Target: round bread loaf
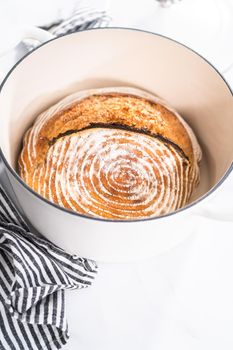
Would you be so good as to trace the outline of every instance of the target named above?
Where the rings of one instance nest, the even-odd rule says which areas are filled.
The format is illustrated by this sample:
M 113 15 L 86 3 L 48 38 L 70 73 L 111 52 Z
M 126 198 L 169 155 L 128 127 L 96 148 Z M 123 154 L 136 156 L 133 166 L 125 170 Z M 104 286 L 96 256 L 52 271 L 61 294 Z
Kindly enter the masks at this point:
M 31 188 L 42 196 L 53 202 L 82 214 L 109 219 L 119 219 L 124 220 L 145 218 L 163 215 L 182 207 L 188 202 L 192 192 L 199 180 L 199 162 L 201 158 L 201 151 L 195 135 L 185 121 L 176 112 L 160 99 L 153 95 L 139 89 L 122 87 L 87 90 L 75 93 L 65 98 L 38 116 L 33 125 L 26 133 L 24 137 L 23 146 L 19 159 L 19 173 L 22 178 Z

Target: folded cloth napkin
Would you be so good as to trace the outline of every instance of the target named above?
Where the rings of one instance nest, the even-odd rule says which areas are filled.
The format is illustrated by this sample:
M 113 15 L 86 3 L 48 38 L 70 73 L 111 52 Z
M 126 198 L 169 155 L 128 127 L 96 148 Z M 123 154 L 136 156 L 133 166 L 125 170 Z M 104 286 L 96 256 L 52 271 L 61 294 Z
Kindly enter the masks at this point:
M 0 350 L 26 350 L 59 349 L 69 338 L 66 318 L 65 299 L 65 290 L 86 288 L 91 285 L 97 271 L 97 266 L 95 262 L 75 256 L 69 255 L 40 235 L 30 232 L 26 223 L 11 202 L 4 190 L 0 186 Z

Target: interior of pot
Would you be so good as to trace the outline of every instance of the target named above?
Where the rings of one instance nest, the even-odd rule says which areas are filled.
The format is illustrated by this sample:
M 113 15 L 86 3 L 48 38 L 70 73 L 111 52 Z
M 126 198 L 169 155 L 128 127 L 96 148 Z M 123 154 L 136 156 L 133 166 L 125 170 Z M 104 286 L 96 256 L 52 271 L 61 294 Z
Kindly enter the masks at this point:
M 191 198 L 191 202 L 203 195 L 219 182 L 231 165 L 233 158 L 233 118 L 232 114 L 233 106 L 232 94 L 220 75 L 202 58 L 183 46 L 173 41 L 153 34 L 135 30 L 117 29 L 96 29 L 73 34 L 54 40 L 40 47 L 18 64 L 8 77 L 2 88 L 0 95 L 0 145 L 7 161 L 13 168 L 17 169 L 17 157 L 22 144 L 22 137 L 25 131 L 32 123 L 35 117 L 46 108 L 64 96 L 75 91 L 90 88 L 110 86 L 132 86 L 147 90 L 163 98 L 180 113 L 193 129 L 201 145 L 203 152 L 203 158 L 201 164 L 201 183 Z

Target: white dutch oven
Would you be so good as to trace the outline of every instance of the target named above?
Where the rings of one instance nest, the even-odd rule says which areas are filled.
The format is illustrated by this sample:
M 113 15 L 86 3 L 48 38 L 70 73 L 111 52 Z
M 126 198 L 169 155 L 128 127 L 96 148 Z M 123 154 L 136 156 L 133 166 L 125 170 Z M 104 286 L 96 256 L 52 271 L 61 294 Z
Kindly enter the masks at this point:
M 191 233 L 193 228 L 193 220 L 205 202 L 222 183 L 232 169 L 233 151 L 233 100 L 231 91 L 224 80 L 212 66 L 197 54 L 182 45 L 167 38 L 143 31 L 115 28 L 89 30 L 61 37 L 50 41 L 36 49 L 17 64 L 8 75 L 1 87 L 0 98 L 0 136 L 1 155 L 9 182 L 8 191 L 16 195 L 17 204 L 34 228 L 68 252 L 103 261 L 130 261 L 145 258 L 162 252 L 176 245 Z M 162 97 L 178 110 L 193 128 L 201 144 L 204 154 L 201 170 L 201 183 L 188 206 L 166 216 L 146 220 L 123 222 L 89 218 L 64 209 L 47 201 L 30 189 L 18 176 L 16 170 L 17 156 L 21 146 L 22 135 L 40 112 L 69 93 L 83 89 L 108 86 L 123 86 L 123 85 L 140 87 Z

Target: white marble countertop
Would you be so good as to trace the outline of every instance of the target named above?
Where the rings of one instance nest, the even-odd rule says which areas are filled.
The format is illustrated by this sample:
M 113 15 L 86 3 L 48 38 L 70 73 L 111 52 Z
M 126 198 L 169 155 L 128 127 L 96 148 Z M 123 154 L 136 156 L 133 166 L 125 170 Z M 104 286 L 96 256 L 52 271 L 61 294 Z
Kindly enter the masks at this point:
M 127 349 L 168 350 L 173 349 L 188 350 L 231 350 L 233 346 L 233 278 L 232 274 L 233 258 L 233 224 L 226 220 L 232 219 L 232 211 L 233 175 L 226 182 L 223 189 L 206 208 L 213 218 L 223 218 L 225 222 L 213 220 L 206 225 L 206 221 L 199 220 L 197 231 L 184 242 L 165 254 L 140 263 L 118 264 L 99 263 L 99 273 L 93 286 L 89 289 L 81 291 L 67 293 L 68 318 L 70 327 L 71 339 L 65 347 L 66 350 L 110 350 Z
M 168 350 L 172 349 L 187 350 L 233 350 L 233 344 L 233 241 L 233 225 L 228 221 L 233 220 L 233 173 L 223 185 L 222 189 L 206 207 L 206 211 L 213 219 L 207 227 L 201 218 L 196 232 L 180 245 L 165 254 L 141 263 L 119 264 L 109 264 L 99 263 L 99 273 L 92 287 L 84 290 L 67 292 L 68 319 L 71 337 L 68 344 L 63 349 L 68 350 L 155 350 Z M 176 9 L 163 9 L 167 14 L 157 7 L 154 0 L 139 1 L 135 0 L 120 0 L 116 2 L 109 0 L 104 3 L 113 18 L 112 25 L 140 28 L 165 34 L 183 42 L 200 52 L 216 65 L 233 89 L 233 67 L 229 68 L 233 60 L 233 54 L 232 27 L 226 20 L 233 17 L 233 12 L 225 13 L 219 10 L 224 24 L 219 24 L 224 37 L 212 38 L 215 31 L 214 23 L 218 23 L 218 13 L 215 8 L 198 19 L 197 31 L 202 31 L 204 40 L 199 40 L 199 33 L 192 30 L 188 33 L 182 27 L 177 25 Z M 210 0 L 195 0 L 196 5 L 201 6 L 210 4 Z M 193 11 L 193 19 L 195 24 L 195 16 L 204 12 L 196 7 Z M 228 6 L 232 0 L 220 0 Z M 167 23 L 166 15 L 170 22 L 170 27 Z M 226 220 L 221 223 L 215 219 Z M 217 50 L 219 44 L 222 50 Z M 212 4 L 218 0 L 211 0 Z M 166 20 L 162 21 L 163 15 Z M 186 0 L 191 5 L 190 0 Z

